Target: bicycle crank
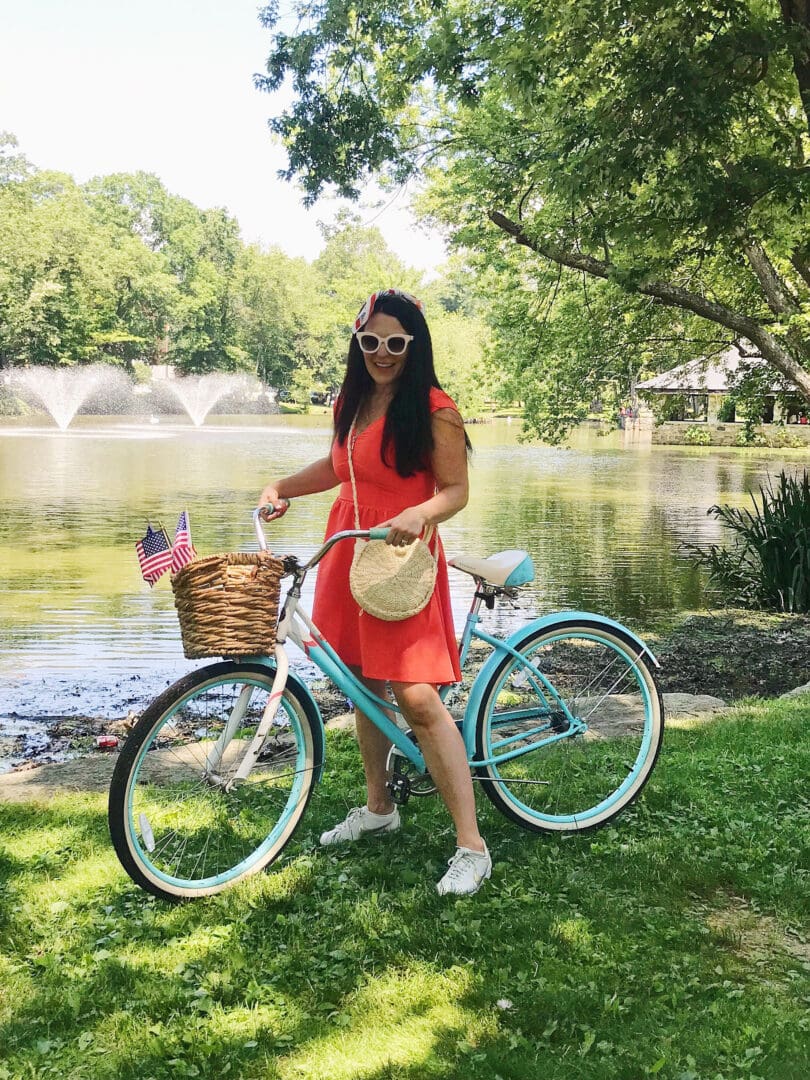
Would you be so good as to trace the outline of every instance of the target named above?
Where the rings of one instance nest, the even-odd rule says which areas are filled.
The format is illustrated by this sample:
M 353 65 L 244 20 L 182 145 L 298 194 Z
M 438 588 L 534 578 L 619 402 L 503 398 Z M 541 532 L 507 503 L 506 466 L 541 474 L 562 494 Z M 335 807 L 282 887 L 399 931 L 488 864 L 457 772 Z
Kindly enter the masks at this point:
M 390 777 L 387 785 L 392 797 L 393 801 L 399 805 L 404 805 L 410 796 L 425 797 L 437 793 L 437 788 L 432 778 L 428 772 L 422 772 L 403 754 L 396 747 L 392 747 L 387 759 L 387 767 Z

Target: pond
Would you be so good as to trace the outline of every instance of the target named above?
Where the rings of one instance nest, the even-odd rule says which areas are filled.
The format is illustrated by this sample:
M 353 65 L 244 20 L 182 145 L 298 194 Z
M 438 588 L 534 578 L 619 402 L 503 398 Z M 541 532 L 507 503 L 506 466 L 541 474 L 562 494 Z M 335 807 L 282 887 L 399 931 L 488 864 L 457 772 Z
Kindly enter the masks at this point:
M 30 718 L 78 715 L 123 716 L 193 665 L 183 659 L 168 579 L 162 579 L 152 591 L 141 579 L 133 547 L 149 520 L 162 522 L 172 536 L 179 511 L 188 507 L 194 541 L 200 554 L 255 548 L 250 511 L 264 483 L 305 465 L 327 451 L 331 431 L 325 417 L 213 417 L 200 429 L 165 417 L 153 424 L 122 418 L 78 417 L 66 433 L 42 423 L 6 421 L 0 429 L 0 536 L 2 543 L 0 610 L 0 677 L 4 686 L 0 730 Z M 789 452 L 653 446 L 618 432 L 603 438 L 590 429 L 577 432 L 568 449 L 518 443 L 519 423 L 497 422 L 468 428 L 474 446 L 469 507 L 441 528 L 446 552 L 486 555 L 503 548 L 527 548 L 536 564 L 536 579 L 515 605 L 488 616 L 490 626 L 504 628 L 543 612 L 568 607 L 597 610 L 642 627 L 654 614 L 701 606 L 705 585 L 683 545 L 721 540 L 721 531 L 706 511 L 714 502 L 743 502 L 769 472 L 797 468 L 807 456 Z M 318 544 L 332 496 L 328 493 L 299 500 L 268 535 L 274 552 L 308 554 Z M 459 627 L 470 600 L 471 578 L 451 570 L 454 609 Z

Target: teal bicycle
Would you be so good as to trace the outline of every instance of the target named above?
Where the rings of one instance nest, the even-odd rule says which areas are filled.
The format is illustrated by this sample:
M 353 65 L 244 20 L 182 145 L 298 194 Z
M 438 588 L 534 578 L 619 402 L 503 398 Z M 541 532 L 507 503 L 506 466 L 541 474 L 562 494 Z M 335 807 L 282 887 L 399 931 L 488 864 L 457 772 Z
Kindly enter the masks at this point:
M 386 528 L 332 534 L 305 565 L 288 556 L 283 567 L 292 580 L 279 614 L 274 654 L 211 663 L 177 681 L 149 705 L 135 725 L 116 764 L 109 794 L 109 825 L 115 850 L 128 875 L 146 891 L 171 901 L 213 895 L 274 863 L 290 842 L 323 771 L 326 745 L 319 707 L 308 687 L 289 667 L 285 644 L 291 641 L 391 739 L 390 789 L 397 804 L 436 792 L 415 737 L 398 721 L 395 703 L 375 696 L 354 676 L 301 607 L 301 587 L 307 575 L 334 544 L 359 538 L 385 538 Z M 502 639 L 484 630 L 480 614 L 533 580 L 534 568 L 526 551 L 504 551 L 486 558 L 459 556 L 448 564 L 472 576 L 475 591 L 459 645 L 463 671 L 469 666 L 472 645 L 490 652 L 472 679 L 459 723 L 473 778 L 496 807 L 514 823 L 532 832 L 574 833 L 596 828 L 611 820 L 638 796 L 654 767 L 663 737 L 663 707 L 652 669 L 659 666 L 647 645 L 624 625 L 597 614 L 573 611 L 545 615 Z M 460 714 L 457 686 L 440 691 L 451 709 Z M 260 549 L 267 549 L 258 509 L 253 518 Z

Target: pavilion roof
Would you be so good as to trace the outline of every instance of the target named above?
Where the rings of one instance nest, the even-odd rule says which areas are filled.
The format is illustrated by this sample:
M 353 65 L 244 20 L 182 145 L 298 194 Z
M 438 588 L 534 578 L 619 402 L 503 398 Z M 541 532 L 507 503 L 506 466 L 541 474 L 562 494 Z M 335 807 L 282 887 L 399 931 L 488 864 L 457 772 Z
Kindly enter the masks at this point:
M 725 393 L 734 388 L 737 382 L 737 373 L 742 363 L 748 369 L 762 366 L 765 362 L 761 356 L 754 354 L 742 354 L 737 347 L 733 346 L 721 354 L 713 358 L 698 357 L 657 376 L 637 384 L 637 390 L 659 393 Z M 771 389 L 775 392 L 783 390 L 787 387 L 777 376 Z

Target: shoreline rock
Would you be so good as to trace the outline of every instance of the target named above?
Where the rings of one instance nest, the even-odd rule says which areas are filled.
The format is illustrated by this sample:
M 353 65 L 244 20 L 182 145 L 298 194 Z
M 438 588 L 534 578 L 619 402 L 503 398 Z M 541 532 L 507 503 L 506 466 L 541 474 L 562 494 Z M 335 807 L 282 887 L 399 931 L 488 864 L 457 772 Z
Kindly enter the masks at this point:
M 780 695 L 780 699 L 788 699 L 802 696 L 810 694 L 810 682 L 797 687 Z

